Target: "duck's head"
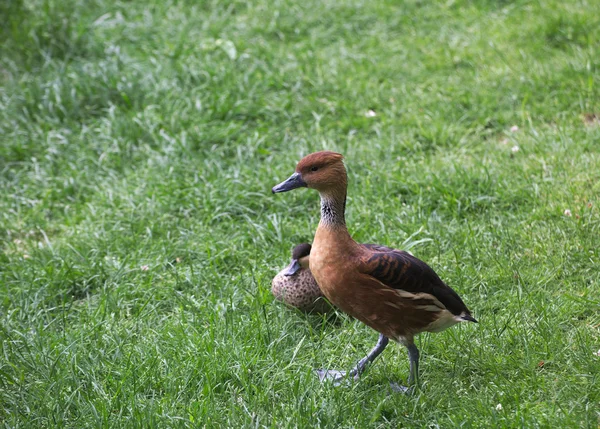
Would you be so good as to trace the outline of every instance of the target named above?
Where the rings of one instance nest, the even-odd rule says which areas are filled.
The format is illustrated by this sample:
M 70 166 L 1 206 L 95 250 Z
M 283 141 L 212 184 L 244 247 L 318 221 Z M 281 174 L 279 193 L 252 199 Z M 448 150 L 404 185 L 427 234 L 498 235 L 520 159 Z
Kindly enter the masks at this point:
M 315 189 L 322 193 L 326 193 L 331 190 L 342 189 L 345 191 L 347 184 L 347 176 L 345 167 L 343 163 L 343 156 L 338 153 L 327 151 L 311 153 L 298 162 L 294 173 L 288 179 L 272 188 L 272 193 L 286 192 L 297 188 L 304 187 Z
M 301 269 L 309 267 L 309 257 L 311 249 L 311 245 L 307 243 L 303 243 L 294 247 L 292 251 L 292 258 L 290 264 L 283 271 L 284 276 L 292 276 Z

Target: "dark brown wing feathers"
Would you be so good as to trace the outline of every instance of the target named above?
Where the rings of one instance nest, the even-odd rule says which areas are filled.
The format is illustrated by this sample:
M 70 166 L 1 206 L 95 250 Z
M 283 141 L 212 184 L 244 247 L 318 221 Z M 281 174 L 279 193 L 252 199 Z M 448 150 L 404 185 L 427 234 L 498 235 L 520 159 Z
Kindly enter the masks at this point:
M 424 262 L 406 252 L 376 245 L 363 245 L 368 251 L 361 261 L 361 272 L 371 276 L 391 288 L 402 290 L 411 293 L 425 293 L 433 295 L 439 301 L 452 313 L 456 315 L 463 313 L 470 316 L 470 312 L 458 294 L 443 282 L 431 267 Z

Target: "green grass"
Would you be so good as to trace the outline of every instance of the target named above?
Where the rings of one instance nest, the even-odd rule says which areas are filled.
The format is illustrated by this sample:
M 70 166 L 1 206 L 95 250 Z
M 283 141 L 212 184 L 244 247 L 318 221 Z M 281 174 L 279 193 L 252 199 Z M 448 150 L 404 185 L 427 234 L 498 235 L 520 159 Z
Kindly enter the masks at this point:
M 600 119 L 600 65 L 600 2 L 590 1 L 418 1 L 306 0 L 208 1 L 9 0 L 0 3 L 4 23 L 0 29 L 0 423 L 6 427 L 451 427 L 598 428 L 600 416 L 600 260 Z M 301 156 L 323 148 L 345 153 L 350 179 L 347 221 L 356 240 L 407 248 L 426 261 L 461 295 L 481 324 L 459 326 L 440 334 L 420 336 L 422 390 L 413 397 L 391 394 L 387 380 L 405 381 L 409 365 L 403 347 L 392 345 L 360 381 L 344 389 L 320 384 L 311 370 L 318 367 L 350 368 L 375 343 L 376 333 L 341 314 L 336 322 L 294 312 L 273 301 L 269 281 L 288 261 L 290 247 L 312 237 L 318 221 L 318 196 L 307 190 L 272 197 L 270 187 L 289 176 Z

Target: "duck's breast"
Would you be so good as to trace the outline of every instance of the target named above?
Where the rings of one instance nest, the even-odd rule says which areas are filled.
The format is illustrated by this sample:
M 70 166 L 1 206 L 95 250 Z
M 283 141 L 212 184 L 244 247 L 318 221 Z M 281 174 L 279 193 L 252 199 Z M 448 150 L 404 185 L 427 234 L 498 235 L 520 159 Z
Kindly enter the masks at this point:
M 324 295 L 334 303 L 336 291 L 341 288 L 347 282 L 348 276 L 353 269 L 355 264 L 353 253 L 344 244 L 334 232 L 319 227 L 314 239 L 309 260 L 310 270 L 322 291 Z

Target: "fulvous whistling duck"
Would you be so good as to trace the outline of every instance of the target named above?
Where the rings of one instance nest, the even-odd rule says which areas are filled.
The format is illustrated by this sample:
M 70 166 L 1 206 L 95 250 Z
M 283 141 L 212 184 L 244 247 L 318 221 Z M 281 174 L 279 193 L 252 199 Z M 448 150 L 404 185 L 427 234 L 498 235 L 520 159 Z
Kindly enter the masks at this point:
M 271 290 L 275 298 L 290 306 L 297 308 L 303 311 L 310 312 L 324 313 L 331 309 L 329 303 L 324 299 L 321 291 L 309 268 L 309 258 L 311 249 L 311 245 L 307 243 L 303 243 L 293 247 L 291 263 L 273 278 Z
M 313 188 L 319 192 L 321 201 L 321 218 L 313 242 L 309 261 L 310 269 L 321 290 L 331 303 L 380 333 L 376 346 L 349 372 L 356 379 L 364 370 L 386 347 L 391 338 L 407 347 L 410 364 L 409 387 L 401 389 L 408 392 L 417 384 L 419 351 L 414 342 L 415 335 L 422 332 L 439 332 L 463 321 L 477 322 L 457 293 L 443 282 L 435 272 L 424 262 L 404 251 L 373 245 L 360 245 L 353 240 L 347 229 L 344 216 L 347 190 L 347 175 L 341 154 L 325 151 L 308 154 L 297 165 L 294 173 L 288 179 L 272 188 L 273 193 L 284 192 L 303 187 Z M 319 370 L 320 379 L 332 378 L 338 381 L 346 372 Z

